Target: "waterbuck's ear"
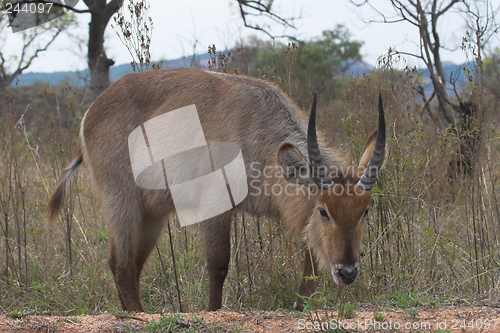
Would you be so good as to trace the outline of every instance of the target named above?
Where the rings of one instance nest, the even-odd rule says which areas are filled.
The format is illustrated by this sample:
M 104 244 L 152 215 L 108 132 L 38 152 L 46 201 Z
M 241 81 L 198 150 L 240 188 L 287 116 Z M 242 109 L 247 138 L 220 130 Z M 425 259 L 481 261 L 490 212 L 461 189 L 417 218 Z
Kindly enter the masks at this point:
M 296 146 L 291 143 L 285 143 L 281 145 L 278 151 L 278 163 L 282 168 L 284 177 L 289 181 L 298 184 L 304 185 L 312 182 L 312 179 L 310 177 L 310 166 L 307 160 L 302 153 L 298 150 Z
M 371 157 L 375 146 L 377 134 L 377 130 L 376 130 L 370 134 L 365 144 L 364 150 L 360 160 L 359 166 L 365 168 L 366 168 Z

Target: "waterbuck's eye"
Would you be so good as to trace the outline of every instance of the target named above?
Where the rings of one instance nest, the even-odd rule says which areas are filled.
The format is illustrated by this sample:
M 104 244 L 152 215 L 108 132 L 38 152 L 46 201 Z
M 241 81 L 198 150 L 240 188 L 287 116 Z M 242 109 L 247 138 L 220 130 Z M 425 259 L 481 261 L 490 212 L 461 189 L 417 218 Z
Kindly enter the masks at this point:
M 327 212 L 323 207 L 319 207 L 319 211 L 321 216 L 327 218 L 329 217 Z

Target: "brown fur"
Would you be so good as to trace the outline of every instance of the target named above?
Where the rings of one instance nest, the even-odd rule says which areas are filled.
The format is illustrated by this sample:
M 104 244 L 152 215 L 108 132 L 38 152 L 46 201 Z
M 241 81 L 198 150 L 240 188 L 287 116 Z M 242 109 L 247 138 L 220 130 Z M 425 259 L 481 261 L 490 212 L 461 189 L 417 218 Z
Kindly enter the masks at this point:
M 300 181 L 280 172 L 282 163 L 298 163 L 308 168 L 306 141 L 306 120 L 295 105 L 276 87 L 264 81 L 247 77 L 213 73 L 192 69 L 167 69 L 126 75 L 109 87 L 93 104 L 85 115 L 80 135 L 83 160 L 90 170 L 104 202 L 103 207 L 110 231 L 110 247 L 108 263 L 113 273 L 122 307 L 129 311 L 143 311 L 139 296 L 139 281 L 142 267 L 156 243 L 167 216 L 176 212 L 169 190 L 146 190 L 136 186 L 132 173 L 127 143 L 129 132 L 146 121 L 171 110 L 195 104 L 208 142 L 236 142 L 242 151 L 246 166 L 250 193 L 236 209 L 252 214 L 285 219 L 292 232 L 305 240 L 322 269 L 348 272 L 359 261 L 363 224 L 360 220 L 370 200 L 370 193 L 362 191 L 355 185 L 373 150 L 374 135 L 368 140 L 360 167 L 348 167 L 332 150 L 320 149 L 329 170 L 342 170 L 335 178 L 335 188 L 321 193 L 309 193 L 316 185 L 305 175 Z M 209 310 L 221 308 L 222 288 L 229 266 L 231 211 L 202 222 L 210 283 Z M 69 178 L 81 161 L 77 157 L 63 173 L 49 202 L 49 219 L 53 220 L 61 208 Z M 292 193 L 265 195 L 266 186 L 288 186 Z M 307 252 L 304 275 L 311 275 L 317 266 Z M 310 295 L 315 287 L 304 279 L 299 290 L 301 295 Z M 357 188 L 357 194 L 335 194 L 332 190 L 348 189 L 353 191 Z M 328 212 L 328 219 L 320 215 L 320 208 Z M 299 298 L 295 308 L 301 309 L 302 305 Z M 267 177 L 261 173 L 265 170 L 273 176 Z M 258 162 L 258 166 L 252 166 L 252 162 Z

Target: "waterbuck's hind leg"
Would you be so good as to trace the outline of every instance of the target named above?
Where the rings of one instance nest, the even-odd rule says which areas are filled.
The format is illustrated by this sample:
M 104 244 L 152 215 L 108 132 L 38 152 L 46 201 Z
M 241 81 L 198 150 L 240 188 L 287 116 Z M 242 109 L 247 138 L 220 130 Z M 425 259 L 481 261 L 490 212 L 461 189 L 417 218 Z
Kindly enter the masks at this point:
M 137 269 L 135 263 L 132 258 L 132 253 L 128 253 L 127 255 L 123 255 L 122 253 L 124 249 L 110 236 L 110 248 L 109 252 L 108 263 L 113 274 L 119 297 L 122 308 L 126 311 L 139 312 L 144 312 L 142 305 L 140 301 L 137 277 Z
M 139 292 L 140 288 L 140 276 L 145 263 L 147 260 L 152 250 L 154 249 L 161 234 L 162 229 L 164 225 L 166 218 L 162 217 L 152 218 L 144 217 L 142 223 L 139 228 L 139 231 L 137 237 L 138 241 L 136 251 L 134 256 L 135 258 L 136 288 Z
M 111 198 L 108 202 L 107 208 L 104 212 L 108 222 L 108 227 L 110 231 L 108 264 L 112 271 L 123 311 L 143 312 L 143 308 L 139 296 L 139 284 L 138 277 L 141 271 L 137 266 L 137 254 L 141 231 L 140 233 L 142 219 L 141 214 L 136 201 L 132 198 L 123 197 L 117 198 L 110 195 L 103 198 Z
M 202 227 L 204 235 L 206 259 L 207 263 L 207 268 L 209 275 L 209 302 L 208 311 L 214 311 L 220 309 L 222 304 L 222 294 L 223 286 L 228 270 L 230 258 L 230 244 L 231 218 L 232 214 L 228 212 L 206 221 L 202 223 Z
M 299 311 L 304 311 L 304 302 L 303 297 L 308 297 L 313 294 L 316 290 L 316 284 L 315 277 L 317 273 L 318 266 L 317 263 L 309 249 L 306 249 L 305 252 L 304 266 L 303 275 L 299 289 L 299 296 L 297 297 L 293 307 Z
M 108 239 L 109 244 L 108 265 L 112 271 L 113 277 L 115 280 L 115 285 L 117 285 L 116 281 L 117 267 L 117 256 L 116 251 L 114 248 L 113 242 L 111 238 Z M 125 307 L 125 303 L 121 293 L 119 289 L 117 291 L 122 309 L 126 308 Z

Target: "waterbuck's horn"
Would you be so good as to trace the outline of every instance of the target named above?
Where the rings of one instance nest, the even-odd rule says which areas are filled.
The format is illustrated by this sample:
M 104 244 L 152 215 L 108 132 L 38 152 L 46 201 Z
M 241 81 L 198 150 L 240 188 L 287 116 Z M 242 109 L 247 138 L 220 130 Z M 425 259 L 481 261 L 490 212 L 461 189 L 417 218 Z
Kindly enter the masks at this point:
M 316 107 L 317 99 L 316 92 L 314 92 L 310 114 L 308 126 L 307 139 L 307 145 L 309 158 L 311 167 L 312 177 L 316 183 L 323 189 L 327 189 L 333 186 L 334 182 L 328 174 L 328 171 L 325 164 L 320 152 L 318 142 L 316 130 Z
M 364 171 L 364 172 L 357 184 L 362 190 L 370 191 L 373 187 L 377 179 L 380 170 L 383 164 L 385 156 L 386 135 L 385 128 L 385 120 L 382 99 L 381 93 L 379 96 L 379 113 L 378 128 L 377 132 L 376 141 L 373 151 L 368 164 Z

